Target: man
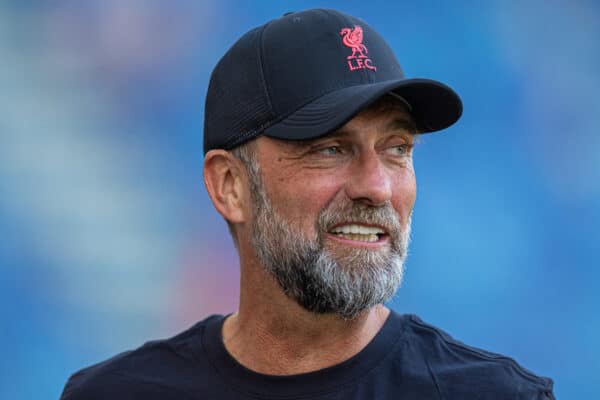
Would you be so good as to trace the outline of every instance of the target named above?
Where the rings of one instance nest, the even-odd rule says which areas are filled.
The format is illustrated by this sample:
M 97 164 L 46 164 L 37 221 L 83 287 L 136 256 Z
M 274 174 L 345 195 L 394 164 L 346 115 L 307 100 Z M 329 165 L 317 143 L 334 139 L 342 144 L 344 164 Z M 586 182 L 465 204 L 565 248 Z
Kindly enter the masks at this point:
M 76 373 L 66 385 L 62 399 L 293 399 L 552 399 L 552 380 L 531 374 L 509 358 L 466 346 L 412 315 L 398 315 L 383 306 L 400 285 L 409 240 L 411 215 L 417 189 L 411 155 L 416 135 L 447 128 L 461 116 L 462 104 L 455 92 L 442 83 L 424 79 L 406 79 L 390 48 L 366 22 L 333 10 L 309 10 L 283 16 L 249 32 L 239 39 L 214 68 L 207 94 L 204 137 L 205 154 L 204 173 L 206 187 L 216 209 L 227 221 L 240 257 L 241 287 L 239 310 L 228 316 L 212 316 L 171 339 L 147 343 L 142 347 Z

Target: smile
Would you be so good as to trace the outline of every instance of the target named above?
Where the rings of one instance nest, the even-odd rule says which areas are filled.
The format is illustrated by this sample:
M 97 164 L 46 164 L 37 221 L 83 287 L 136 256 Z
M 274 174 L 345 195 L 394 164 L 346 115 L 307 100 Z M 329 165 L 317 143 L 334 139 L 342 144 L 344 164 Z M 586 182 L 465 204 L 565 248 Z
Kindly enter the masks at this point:
M 385 230 L 379 227 L 369 226 L 354 224 L 347 224 L 345 225 L 341 225 L 331 229 L 329 233 L 335 237 L 351 241 L 367 243 L 376 243 L 387 237 Z

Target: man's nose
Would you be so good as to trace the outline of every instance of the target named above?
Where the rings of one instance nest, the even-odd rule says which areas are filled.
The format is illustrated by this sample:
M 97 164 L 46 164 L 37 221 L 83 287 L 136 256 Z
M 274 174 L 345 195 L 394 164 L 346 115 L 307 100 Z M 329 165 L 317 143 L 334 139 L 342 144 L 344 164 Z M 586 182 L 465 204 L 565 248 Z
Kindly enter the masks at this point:
M 374 150 L 360 154 L 353 160 L 346 186 L 346 193 L 349 198 L 355 201 L 359 201 L 369 205 L 381 205 L 392 198 L 392 185 L 390 173 L 380 159 L 376 152 Z

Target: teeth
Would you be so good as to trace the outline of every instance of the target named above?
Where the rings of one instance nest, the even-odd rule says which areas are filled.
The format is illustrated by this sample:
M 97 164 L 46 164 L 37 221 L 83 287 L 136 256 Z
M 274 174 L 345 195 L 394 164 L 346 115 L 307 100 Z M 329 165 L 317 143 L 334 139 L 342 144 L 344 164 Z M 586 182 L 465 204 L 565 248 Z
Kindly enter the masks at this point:
M 354 234 L 363 235 L 373 235 L 382 234 L 385 232 L 381 229 L 376 227 L 370 227 L 359 225 L 353 224 L 345 225 L 337 227 L 332 230 L 333 233 Z
M 335 233 L 336 236 L 356 241 L 367 242 L 375 242 L 379 239 L 377 235 L 375 234 L 351 234 L 339 233 Z

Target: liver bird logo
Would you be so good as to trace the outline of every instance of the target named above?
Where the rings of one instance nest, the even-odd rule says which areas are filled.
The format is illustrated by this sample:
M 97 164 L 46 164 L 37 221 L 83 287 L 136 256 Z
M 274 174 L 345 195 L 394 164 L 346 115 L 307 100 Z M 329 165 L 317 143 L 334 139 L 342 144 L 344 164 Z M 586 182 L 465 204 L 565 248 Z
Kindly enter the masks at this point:
M 344 45 L 352 49 L 352 54 L 346 58 L 349 59 L 357 58 L 357 52 L 358 54 L 358 58 L 367 58 L 368 51 L 365 45 L 362 43 L 363 39 L 363 29 L 359 26 L 355 25 L 354 29 L 346 28 L 341 29 L 340 35 L 342 35 L 342 41 Z

